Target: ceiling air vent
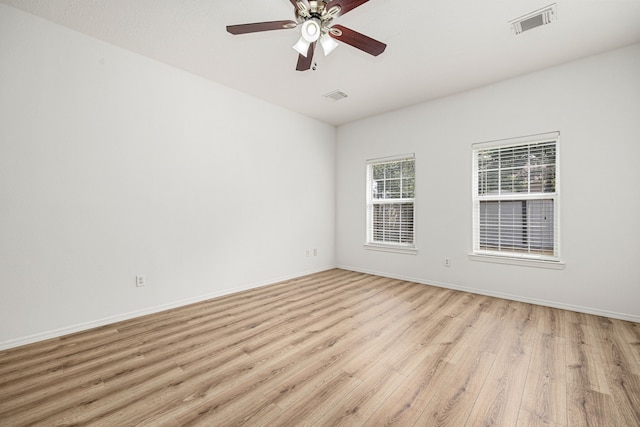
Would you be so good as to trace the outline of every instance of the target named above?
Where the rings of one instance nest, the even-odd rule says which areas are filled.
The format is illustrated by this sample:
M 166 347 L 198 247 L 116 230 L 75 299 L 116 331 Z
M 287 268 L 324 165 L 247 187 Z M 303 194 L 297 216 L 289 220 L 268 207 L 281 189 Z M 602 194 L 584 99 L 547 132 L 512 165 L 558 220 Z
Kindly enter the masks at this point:
M 335 90 L 333 91 L 328 93 L 323 96 L 326 98 L 335 101 L 339 101 L 349 96 L 345 93 L 339 90 Z
M 556 20 L 556 5 L 555 3 L 532 12 L 510 21 L 508 22 L 511 24 L 512 30 L 515 34 L 519 34 L 537 27 L 551 23 Z

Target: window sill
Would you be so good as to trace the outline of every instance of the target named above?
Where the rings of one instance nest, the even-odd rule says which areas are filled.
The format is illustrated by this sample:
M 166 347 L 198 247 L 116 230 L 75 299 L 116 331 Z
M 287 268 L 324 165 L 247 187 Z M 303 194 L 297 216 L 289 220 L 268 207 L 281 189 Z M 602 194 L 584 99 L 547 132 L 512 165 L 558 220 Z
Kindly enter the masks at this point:
M 411 247 L 391 245 L 383 245 L 366 243 L 363 247 L 368 250 L 387 252 L 406 254 L 417 255 L 418 251 L 415 247 Z
M 526 266 L 559 270 L 563 270 L 566 264 L 562 261 L 558 261 L 535 259 L 501 256 L 477 254 L 472 253 L 468 255 L 470 260 L 475 261 L 487 262 L 504 264 Z

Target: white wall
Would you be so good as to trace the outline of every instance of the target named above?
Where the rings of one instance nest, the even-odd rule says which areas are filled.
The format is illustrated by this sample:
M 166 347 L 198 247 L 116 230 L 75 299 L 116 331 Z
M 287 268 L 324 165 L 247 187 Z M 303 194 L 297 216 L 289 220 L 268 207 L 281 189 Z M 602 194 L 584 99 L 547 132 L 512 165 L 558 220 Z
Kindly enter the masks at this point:
M 271 105 L 187 73 L 90 38 L 0 4 L 0 349 L 196 300 L 332 267 L 335 262 L 335 128 Z M 146 274 L 147 286 L 136 289 L 133 277 Z M 318 248 L 318 256 L 306 257 L 306 249 Z
M 517 78 L 486 87 L 338 127 L 337 166 L 337 223 L 336 254 L 338 266 L 482 293 L 640 321 L 640 61 L 640 44 L 628 47 Z M 468 256 L 471 250 L 471 143 L 542 133 L 560 130 L 561 196 L 561 255 L 566 265 L 564 271 L 472 261 Z M 416 156 L 417 232 L 418 256 L 365 250 L 365 163 L 367 159 L 413 152 Z M 442 264 L 445 257 L 453 259 L 449 269 Z

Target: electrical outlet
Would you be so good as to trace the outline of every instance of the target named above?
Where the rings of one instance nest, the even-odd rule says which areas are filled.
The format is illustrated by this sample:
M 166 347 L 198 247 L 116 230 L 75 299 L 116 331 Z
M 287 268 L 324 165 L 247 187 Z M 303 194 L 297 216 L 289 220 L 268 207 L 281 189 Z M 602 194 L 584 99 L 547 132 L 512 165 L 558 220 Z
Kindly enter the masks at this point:
M 310 250 L 306 250 L 306 257 L 310 257 Z
M 450 258 L 444 258 L 444 266 L 449 267 L 451 266 L 451 262 Z
M 145 284 L 145 276 L 143 275 L 136 275 L 136 287 L 143 287 Z
M 318 255 L 318 250 L 319 249 L 315 248 L 313 250 L 313 255 L 316 256 Z

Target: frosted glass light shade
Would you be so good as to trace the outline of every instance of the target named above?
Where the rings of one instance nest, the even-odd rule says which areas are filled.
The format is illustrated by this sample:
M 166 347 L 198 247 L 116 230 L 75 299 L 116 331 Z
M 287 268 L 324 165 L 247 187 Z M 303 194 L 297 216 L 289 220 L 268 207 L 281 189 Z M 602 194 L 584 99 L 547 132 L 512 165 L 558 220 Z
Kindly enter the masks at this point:
M 309 19 L 302 24 L 301 34 L 304 39 L 310 43 L 317 41 L 320 37 L 321 33 L 321 26 L 319 21 L 316 17 L 311 19 Z
M 308 50 L 311 43 L 306 40 L 305 39 L 302 35 L 293 47 L 295 50 L 305 57 L 307 57 Z
M 320 39 L 320 43 L 322 46 L 325 56 L 328 56 L 339 44 L 332 38 L 331 38 L 329 34 L 324 34 Z

